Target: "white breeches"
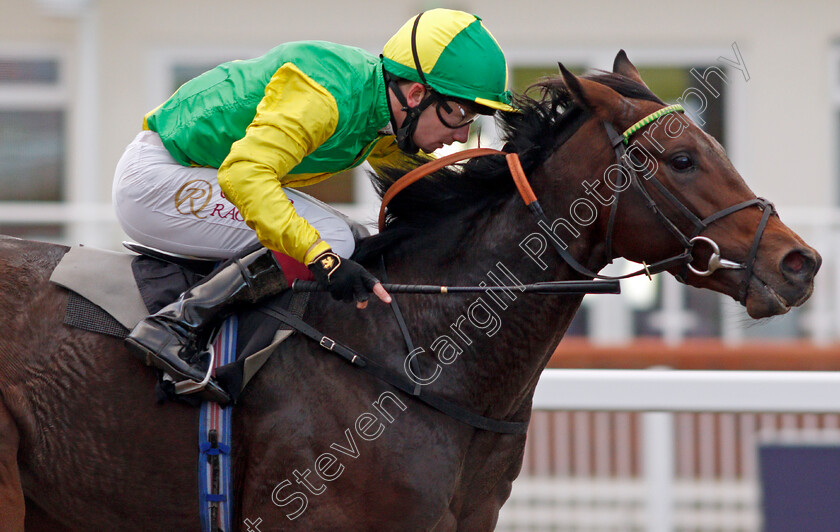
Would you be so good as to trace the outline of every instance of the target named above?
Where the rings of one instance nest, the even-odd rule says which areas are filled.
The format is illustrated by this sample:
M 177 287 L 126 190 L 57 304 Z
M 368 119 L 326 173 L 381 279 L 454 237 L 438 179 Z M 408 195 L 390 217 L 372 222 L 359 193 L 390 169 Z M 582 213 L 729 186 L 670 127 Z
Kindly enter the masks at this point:
M 217 181 L 217 170 L 212 168 L 186 167 L 176 162 L 164 147 L 157 133 L 143 130 L 127 147 L 116 168 L 112 194 L 117 217 L 125 233 L 136 242 L 168 252 L 211 258 L 228 258 L 240 250 L 258 241 L 254 230 L 247 226 L 238 210 L 225 198 Z M 353 253 L 355 244 L 353 234 L 345 221 L 322 207 L 313 198 L 294 189 L 284 187 L 283 191 L 292 202 L 297 214 L 309 222 L 339 256 L 348 257 Z

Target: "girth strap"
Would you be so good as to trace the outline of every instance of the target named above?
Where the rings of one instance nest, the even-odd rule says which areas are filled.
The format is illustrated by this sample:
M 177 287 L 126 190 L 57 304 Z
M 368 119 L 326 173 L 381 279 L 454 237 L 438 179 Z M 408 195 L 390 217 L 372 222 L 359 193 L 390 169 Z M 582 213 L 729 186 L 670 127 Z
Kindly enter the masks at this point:
M 528 422 L 503 421 L 476 414 L 444 398 L 430 394 L 414 395 L 414 388 L 416 383 L 366 359 L 350 348 L 331 339 L 302 320 L 284 310 L 266 308 L 262 310 L 277 320 L 297 330 L 306 336 L 314 340 L 323 348 L 340 356 L 354 366 L 398 389 L 410 395 L 420 401 L 452 418 L 478 429 L 497 433 L 523 435 L 527 433 Z

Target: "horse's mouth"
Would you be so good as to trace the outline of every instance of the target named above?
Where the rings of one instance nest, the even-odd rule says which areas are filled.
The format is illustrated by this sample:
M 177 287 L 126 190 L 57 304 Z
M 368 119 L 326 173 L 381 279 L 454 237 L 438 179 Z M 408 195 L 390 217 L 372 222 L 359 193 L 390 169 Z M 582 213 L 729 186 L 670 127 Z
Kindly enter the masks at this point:
M 797 303 L 791 304 L 770 285 L 754 274 L 750 280 L 748 290 L 747 300 L 745 305 L 747 312 L 751 318 L 757 319 L 784 314 L 788 312 Z

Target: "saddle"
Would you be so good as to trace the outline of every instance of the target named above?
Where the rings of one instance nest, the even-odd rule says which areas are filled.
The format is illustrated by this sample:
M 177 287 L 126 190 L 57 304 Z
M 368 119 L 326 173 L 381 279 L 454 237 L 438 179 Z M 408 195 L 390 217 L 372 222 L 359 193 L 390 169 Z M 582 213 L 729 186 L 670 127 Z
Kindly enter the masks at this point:
M 64 319 L 65 324 L 76 328 L 124 339 L 139 321 L 177 299 L 181 293 L 200 280 L 212 270 L 217 262 L 173 255 L 132 243 L 125 243 L 126 247 L 137 254 L 115 252 L 82 246 L 72 247 L 53 271 L 50 281 L 69 290 Z M 281 343 L 292 334 L 293 330 L 273 317 L 277 313 L 290 313 L 299 318 L 303 316 L 308 300 L 308 294 L 287 290 L 253 308 L 246 308 L 237 313 L 236 357 L 234 362 L 216 369 L 215 377 L 218 384 L 236 401 L 250 380 Z M 156 393 L 158 400 L 175 399 L 195 405 L 201 404 L 201 398 L 193 395 L 177 395 L 170 379 L 160 372 Z
M 114 252 L 82 246 L 72 247 L 54 270 L 50 281 L 69 290 L 64 322 L 70 326 L 124 339 L 138 322 L 176 300 L 182 293 L 212 271 L 218 262 L 213 260 L 170 253 L 134 243 L 124 242 L 124 247 L 135 253 Z M 287 290 L 251 308 L 246 308 L 237 313 L 236 356 L 234 361 L 215 369 L 215 380 L 235 402 L 251 379 L 274 352 L 296 330 L 284 321 L 302 319 L 310 294 Z M 201 404 L 200 394 L 177 394 L 170 378 L 160 371 L 156 394 L 159 400 L 176 399 L 195 405 Z M 290 286 L 295 279 L 305 279 L 311 274 L 305 266 L 288 257 L 282 256 L 278 260 Z M 370 234 L 365 227 L 334 211 L 348 223 L 357 242 Z

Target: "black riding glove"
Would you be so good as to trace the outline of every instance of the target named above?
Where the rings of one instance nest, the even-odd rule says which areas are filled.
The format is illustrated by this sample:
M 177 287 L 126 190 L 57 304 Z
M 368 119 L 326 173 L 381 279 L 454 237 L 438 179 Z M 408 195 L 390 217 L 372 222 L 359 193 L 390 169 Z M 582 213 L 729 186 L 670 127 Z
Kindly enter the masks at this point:
M 354 301 L 361 302 L 368 301 L 369 295 L 375 284 L 379 282 L 374 276 L 358 263 L 349 259 L 342 259 L 332 251 L 327 251 L 314 258 L 307 266 L 312 272 L 317 282 L 328 289 L 334 299 L 349 303 Z

